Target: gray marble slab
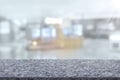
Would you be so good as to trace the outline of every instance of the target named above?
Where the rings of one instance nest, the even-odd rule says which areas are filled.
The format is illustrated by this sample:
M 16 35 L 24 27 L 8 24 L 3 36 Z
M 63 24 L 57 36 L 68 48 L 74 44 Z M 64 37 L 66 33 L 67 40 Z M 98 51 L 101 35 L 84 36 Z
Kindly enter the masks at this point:
M 85 77 L 120 77 L 120 61 L 118 60 L 79 60 L 75 59 L 77 60 L 0 60 L 0 77 L 18 77 L 22 78 L 27 77 L 43 77 L 50 78 L 48 77 L 58 78 L 56 77 L 63 78 L 70 77 L 74 78 Z

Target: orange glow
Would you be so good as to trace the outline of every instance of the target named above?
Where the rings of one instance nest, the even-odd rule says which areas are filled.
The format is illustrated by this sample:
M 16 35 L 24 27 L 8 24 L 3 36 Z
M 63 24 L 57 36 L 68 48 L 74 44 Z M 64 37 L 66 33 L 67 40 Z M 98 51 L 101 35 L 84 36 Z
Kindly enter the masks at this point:
M 38 44 L 38 42 L 36 41 L 32 41 L 32 45 L 34 46 L 37 46 Z

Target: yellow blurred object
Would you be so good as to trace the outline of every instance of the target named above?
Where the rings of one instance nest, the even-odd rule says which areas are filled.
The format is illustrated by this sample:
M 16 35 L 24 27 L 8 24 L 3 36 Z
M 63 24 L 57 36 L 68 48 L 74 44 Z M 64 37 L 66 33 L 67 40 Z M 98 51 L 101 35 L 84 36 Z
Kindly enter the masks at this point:
M 73 49 L 81 47 L 83 43 L 83 37 L 82 36 L 80 37 L 68 37 L 64 35 L 62 29 L 60 25 L 56 25 L 57 33 L 56 44 L 62 48 L 63 49 Z
M 34 41 L 34 39 L 31 46 L 32 48 L 29 47 L 31 51 L 32 50 L 37 50 L 35 49 L 39 50 L 43 50 L 48 51 L 46 50 L 60 49 L 64 49 L 62 50 L 67 49 L 73 49 L 80 48 L 82 45 L 84 40 L 82 36 L 71 36 L 73 37 L 69 36 L 71 37 L 65 35 L 63 32 L 63 26 L 62 28 L 61 24 L 49 24 L 50 28 L 49 26 L 50 29 L 52 25 L 52 28 L 55 28 L 56 30 L 56 34 L 57 36 L 53 38 L 54 37 L 52 37 L 45 39 L 47 38 L 44 39 L 43 37 L 39 37 L 41 38 L 37 40 L 39 41 Z
M 83 40 L 83 37 L 78 37 L 80 38 L 66 38 L 56 39 L 55 43 L 59 46 L 61 47 L 59 48 L 66 49 L 71 49 L 80 48 L 82 46 L 84 38 Z

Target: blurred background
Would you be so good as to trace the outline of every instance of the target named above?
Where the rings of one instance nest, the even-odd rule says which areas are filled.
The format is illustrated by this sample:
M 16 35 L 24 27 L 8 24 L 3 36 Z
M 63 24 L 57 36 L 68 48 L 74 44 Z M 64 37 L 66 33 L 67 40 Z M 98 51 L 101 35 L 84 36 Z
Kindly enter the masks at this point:
M 0 59 L 120 59 L 120 0 L 0 0 Z

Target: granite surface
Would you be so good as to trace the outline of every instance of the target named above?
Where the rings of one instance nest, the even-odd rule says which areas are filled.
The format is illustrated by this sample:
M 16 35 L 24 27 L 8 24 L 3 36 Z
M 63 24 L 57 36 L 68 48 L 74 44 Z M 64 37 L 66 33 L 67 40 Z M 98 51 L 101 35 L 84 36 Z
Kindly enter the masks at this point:
M 70 77 L 74 78 L 85 77 L 120 77 L 120 61 L 118 60 L 0 60 L 0 77 L 18 77 L 22 78 L 27 77 L 44 77 L 48 78 L 52 77 L 57 78 L 57 77 L 62 78 Z

